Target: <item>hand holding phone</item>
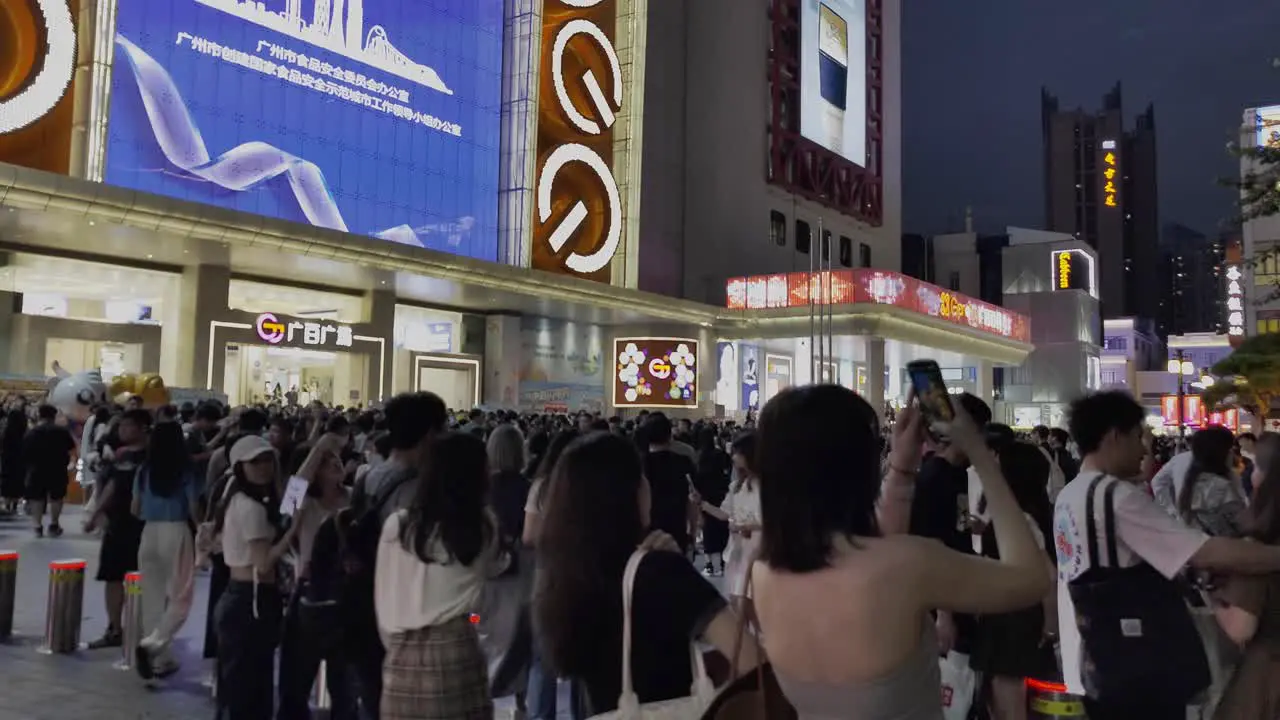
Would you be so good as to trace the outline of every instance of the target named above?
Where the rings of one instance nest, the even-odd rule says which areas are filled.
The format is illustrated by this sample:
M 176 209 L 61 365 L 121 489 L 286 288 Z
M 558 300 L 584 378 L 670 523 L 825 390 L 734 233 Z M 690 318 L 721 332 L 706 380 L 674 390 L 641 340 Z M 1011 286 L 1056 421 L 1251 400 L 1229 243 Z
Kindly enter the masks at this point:
M 932 360 L 918 360 L 908 363 L 907 370 L 913 391 L 924 422 L 925 430 L 936 440 L 948 439 L 956 413 L 938 364 Z

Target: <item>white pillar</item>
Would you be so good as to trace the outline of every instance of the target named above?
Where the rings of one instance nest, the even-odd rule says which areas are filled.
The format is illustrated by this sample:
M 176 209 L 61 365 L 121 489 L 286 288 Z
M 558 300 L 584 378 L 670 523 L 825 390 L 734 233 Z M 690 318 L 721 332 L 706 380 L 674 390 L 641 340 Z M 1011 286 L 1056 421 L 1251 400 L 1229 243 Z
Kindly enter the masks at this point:
M 867 381 L 864 399 L 871 404 L 877 415 L 883 419 L 885 398 L 885 342 L 883 338 L 873 337 L 864 338 L 867 369 Z
M 486 318 L 482 391 L 483 402 L 488 406 L 512 409 L 517 407 L 522 352 L 521 343 L 521 320 L 519 316 L 507 315 L 494 315 Z
M 976 374 L 974 386 L 974 394 L 989 406 L 994 409 L 993 384 L 993 369 L 990 361 L 984 360 L 974 360 Z
M 230 269 L 224 266 L 200 265 L 184 268 L 176 297 L 166 297 L 161 318 L 162 325 L 160 373 L 167 386 L 185 388 L 205 388 L 209 380 L 210 352 L 222 352 L 222 348 L 210 348 L 210 324 L 225 315 L 227 309 L 230 278 Z M 224 358 L 214 358 L 215 376 L 220 384 Z

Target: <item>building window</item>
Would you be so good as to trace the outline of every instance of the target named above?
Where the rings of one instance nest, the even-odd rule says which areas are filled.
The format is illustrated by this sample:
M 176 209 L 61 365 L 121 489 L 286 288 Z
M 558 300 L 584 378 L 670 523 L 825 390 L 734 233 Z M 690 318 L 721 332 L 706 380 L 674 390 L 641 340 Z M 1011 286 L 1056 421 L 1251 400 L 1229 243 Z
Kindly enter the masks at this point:
M 859 266 L 863 268 L 868 268 L 872 267 L 872 260 L 871 247 L 866 243 L 859 243 Z
M 1128 348 L 1127 338 L 1116 336 L 1109 336 L 1104 339 L 1104 349 L 1115 351 L 1126 351 Z
M 839 241 L 839 261 L 841 266 L 846 267 L 852 267 L 852 242 L 850 238 L 846 236 L 840 236 Z
M 951 271 L 949 275 L 949 280 L 948 287 L 953 291 L 960 291 L 961 275 L 959 271 Z
M 832 236 L 831 232 L 827 230 L 823 230 L 822 234 L 821 255 L 821 259 L 824 264 L 830 262 L 830 255 Z
M 774 210 L 770 212 L 770 238 L 773 243 L 778 246 L 786 246 L 786 216 L 778 211 Z
M 810 225 L 805 221 L 797 219 L 795 223 L 796 230 L 795 247 L 797 252 L 806 254 L 810 252 L 811 240 L 811 232 Z

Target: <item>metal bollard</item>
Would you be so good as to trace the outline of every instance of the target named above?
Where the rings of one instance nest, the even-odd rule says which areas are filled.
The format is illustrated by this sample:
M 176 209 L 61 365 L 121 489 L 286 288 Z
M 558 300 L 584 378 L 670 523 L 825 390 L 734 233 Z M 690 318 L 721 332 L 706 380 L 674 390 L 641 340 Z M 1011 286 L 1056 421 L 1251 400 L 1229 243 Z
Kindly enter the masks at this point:
M 1066 718 L 1074 718 L 1083 720 L 1085 716 L 1084 707 L 1080 697 L 1067 692 L 1066 686 L 1060 682 L 1051 682 L 1027 678 L 1025 682 L 1027 693 L 1029 720 L 1058 720 Z
M 326 711 L 331 710 L 331 700 L 327 686 L 327 661 L 322 660 L 320 664 L 318 673 L 313 686 L 312 699 L 312 707 L 317 710 Z
M 78 651 L 82 621 L 84 585 L 86 561 L 77 559 L 51 562 L 49 566 L 50 573 L 46 615 L 46 623 L 44 640 L 38 651 L 45 654 L 59 653 L 64 654 Z
M 19 555 L 16 551 L 0 550 L 0 642 L 4 642 L 12 636 L 15 607 L 16 587 L 16 577 Z
M 122 614 L 122 638 L 121 657 L 113 666 L 121 671 L 134 669 L 136 649 L 142 638 L 141 618 L 142 600 L 142 575 L 139 571 L 125 574 L 124 587 L 125 598 Z

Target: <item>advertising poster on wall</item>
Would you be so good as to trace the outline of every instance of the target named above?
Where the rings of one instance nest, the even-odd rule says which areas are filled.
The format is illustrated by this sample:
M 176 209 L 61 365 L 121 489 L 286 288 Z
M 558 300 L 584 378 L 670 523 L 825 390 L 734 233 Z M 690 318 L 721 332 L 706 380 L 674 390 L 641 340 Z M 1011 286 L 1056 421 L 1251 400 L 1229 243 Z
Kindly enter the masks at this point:
M 738 344 L 734 342 L 718 342 L 716 356 L 717 360 L 716 375 L 715 403 L 726 413 L 733 413 L 739 409 L 741 397 L 741 377 L 739 368 L 738 349 Z
M 741 344 L 739 348 L 740 362 L 741 409 L 745 411 L 758 410 L 760 406 L 760 388 L 759 381 L 760 375 L 759 358 L 760 354 L 758 346 Z
M 490 261 L 497 260 L 497 197 L 502 76 L 503 0 L 437 0 L 427 4 L 406 0 L 119 0 L 113 64 L 105 181 L 143 191 Z
M 766 354 L 765 391 L 765 400 L 771 399 L 778 393 L 792 386 L 792 359 L 787 356 Z
M 802 0 L 801 31 L 801 135 L 859 165 L 867 163 L 866 120 L 866 0 Z
M 520 410 L 531 412 L 573 412 L 584 410 L 591 412 L 604 411 L 605 366 L 602 356 L 603 342 L 599 326 L 547 319 L 525 318 L 521 327 L 521 367 L 518 393 Z
M 614 344 L 615 371 L 614 376 L 613 404 L 617 407 L 681 408 L 696 407 L 698 402 L 697 387 L 698 371 L 697 364 L 698 344 L 696 340 L 680 338 L 644 338 L 618 338 Z

